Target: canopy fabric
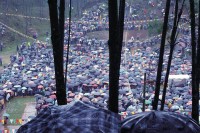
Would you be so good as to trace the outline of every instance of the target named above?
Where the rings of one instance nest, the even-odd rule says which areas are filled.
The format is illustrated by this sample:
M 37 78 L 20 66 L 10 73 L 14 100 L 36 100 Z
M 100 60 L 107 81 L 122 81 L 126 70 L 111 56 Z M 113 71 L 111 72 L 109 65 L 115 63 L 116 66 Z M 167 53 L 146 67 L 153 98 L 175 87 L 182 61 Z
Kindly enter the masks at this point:
M 194 120 L 187 116 L 173 112 L 157 111 L 150 111 L 152 112 L 148 112 L 138 113 L 124 120 L 122 123 L 121 133 L 143 133 L 141 132 L 150 133 L 199 133 L 200 131 L 200 127 Z
M 36 117 L 29 122 L 24 125 L 23 125 L 18 129 L 17 133 L 30 133 L 34 132 L 41 133 L 81 133 L 79 132 L 86 133 L 116 133 L 120 131 L 120 119 L 119 115 L 114 113 L 110 111 L 95 107 L 95 106 L 90 104 L 79 101 L 76 101 L 66 105 L 48 107 L 43 109 Z

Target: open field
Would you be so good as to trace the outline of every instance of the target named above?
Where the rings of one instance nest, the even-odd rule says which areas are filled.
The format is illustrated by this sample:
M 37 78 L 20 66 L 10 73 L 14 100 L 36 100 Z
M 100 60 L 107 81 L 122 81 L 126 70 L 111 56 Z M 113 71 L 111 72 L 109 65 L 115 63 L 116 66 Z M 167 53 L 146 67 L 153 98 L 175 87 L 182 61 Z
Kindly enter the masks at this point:
M 26 108 L 26 103 L 35 102 L 35 98 L 33 97 L 27 96 L 25 97 L 15 97 L 8 102 L 6 104 L 6 113 L 10 114 L 10 119 L 21 119 L 24 112 L 25 106 Z M 17 125 L 13 123 L 12 125 Z

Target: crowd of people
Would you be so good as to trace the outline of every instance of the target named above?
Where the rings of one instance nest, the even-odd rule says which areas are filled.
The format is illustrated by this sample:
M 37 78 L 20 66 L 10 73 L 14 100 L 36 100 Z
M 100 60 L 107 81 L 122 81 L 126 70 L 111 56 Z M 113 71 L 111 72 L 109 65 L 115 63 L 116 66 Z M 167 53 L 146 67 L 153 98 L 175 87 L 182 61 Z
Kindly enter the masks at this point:
M 2 25 L 0 25 L 0 33 L 2 37 L 5 33 L 5 27 Z
M 109 88 L 108 84 L 109 78 L 109 57 L 107 40 L 100 40 L 96 38 L 91 38 L 87 36 L 87 32 L 106 30 L 108 29 L 108 25 L 103 23 L 93 23 L 93 21 L 101 22 L 102 18 L 108 21 L 106 14 L 104 18 L 97 17 L 94 21 L 95 15 L 94 11 L 90 11 L 89 14 L 85 14 L 80 21 L 72 23 L 71 39 L 70 43 L 67 85 L 67 97 L 66 99 L 68 103 L 76 99 L 92 103 L 100 107 L 107 109 Z M 54 105 L 57 105 L 55 83 L 55 78 L 53 57 L 52 50 L 47 44 L 39 41 L 34 42 L 25 42 L 18 46 L 17 47 L 17 55 L 12 55 L 10 58 L 10 64 L 4 68 L 3 72 L 1 75 L 0 99 L 8 101 L 15 96 L 21 96 L 34 95 L 36 98 L 36 108 L 39 113 L 43 108 Z M 160 35 L 142 41 L 131 38 L 123 45 L 122 56 L 122 60 L 120 72 L 119 88 L 119 112 L 123 115 L 130 115 L 142 111 L 142 93 L 144 81 L 144 73 L 147 73 L 147 83 L 146 100 L 145 102 L 147 111 L 152 109 L 152 103 L 154 95 L 154 85 L 156 78 L 156 72 L 157 68 L 159 51 L 157 46 L 160 42 Z M 191 95 L 190 78 L 185 79 L 175 79 L 171 80 L 166 97 L 165 110 L 176 111 L 182 112 L 188 114 L 191 112 Z M 182 31 L 175 50 L 170 73 L 172 75 L 190 75 L 191 71 L 191 60 L 187 50 L 189 49 L 190 41 L 189 32 Z M 167 49 L 164 57 L 163 72 L 162 79 L 163 81 L 166 71 L 166 66 L 169 54 L 169 49 Z M 65 49 L 64 54 L 66 55 L 67 50 L 68 28 L 68 20 L 65 23 Z M 102 5 L 97 7 L 104 12 Z M 66 57 L 65 55 L 64 61 L 66 64 Z M 3 107 L 4 102 L 0 103 Z M 150 6 L 154 6 L 151 3 Z

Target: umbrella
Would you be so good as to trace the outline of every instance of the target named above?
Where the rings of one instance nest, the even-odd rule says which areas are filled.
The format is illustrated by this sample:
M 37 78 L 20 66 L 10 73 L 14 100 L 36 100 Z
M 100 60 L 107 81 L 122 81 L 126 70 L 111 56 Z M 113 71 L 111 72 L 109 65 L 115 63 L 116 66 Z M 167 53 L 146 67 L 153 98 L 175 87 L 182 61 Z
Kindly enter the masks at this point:
M 41 99 L 36 102 L 39 104 L 43 104 L 44 102 L 44 100 L 41 100 Z
M 28 87 L 28 91 L 33 91 L 33 89 L 29 88 Z
M 44 97 L 40 94 L 35 94 L 34 96 L 39 98 Z
M 36 107 L 34 108 L 39 109 L 41 108 L 41 104 L 36 104 Z
M 0 95 L 4 95 L 5 93 L 5 91 L 1 90 L 0 91 Z
M 9 114 L 5 112 L 3 115 L 5 117 L 10 117 L 10 115 Z
M 52 91 L 54 92 L 51 92 L 51 94 L 56 94 L 56 91 Z
M 8 89 L 12 88 L 12 84 L 7 84 L 6 88 L 10 88 Z
M 42 105 L 41 108 L 43 109 L 49 106 L 48 104 L 44 104 L 46 105 Z
M 13 91 L 11 90 L 6 90 L 6 93 L 13 93 Z
M 4 99 L 4 97 L 2 96 L 0 96 L 0 100 Z
M 22 85 L 16 85 L 13 87 L 18 88 L 22 87 L 20 86 Z
M 32 120 L 32 119 L 36 117 L 34 116 L 28 116 L 28 121 Z
M 71 98 L 67 98 L 67 102 L 72 102 L 74 100 Z
M 145 100 L 145 104 L 149 105 L 150 103 L 151 105 L 151 101 L 149 100 Z
M 29 87 L 30 85 L 26 82 L 25 82 L 21 85 L 24 87 Z
M 84 98 L 83 96 L 82 101 L 87 102 L 91 101 L 90 100 L 89 98 L 85 97 Z
M 76 95 L 74 93 L 70 93 L 69 96 L 70 97 L 74 97 Z
M 192 119 L 187 116 L 184 116 L 184 115 L 172 112 L 156 111 L 150 111 L 152 112 L 148 112 L 138 113 L 124 120 L 122 123 L 121 133 L 136 133 L 140 132 L 151 133 L 199 133 L 200 131 L 200 126 Z
M 54 94 L 49 96 L 51 99 L 56 99 L 56 95 Z
M 107 133 L 116 133 L 118 132 L 120 128 L 119 123 L 120 125 L 120 117 L 119 115 L 107 110 L 99 108 L 96 107 L 91 104 L 82 102 L 80 101 L 76 101 L 69 104 L 65 105 L 49 107 L 45 108 L 34 118 L 29 122 L 23 125 L 19 128 L 17 132 L 20 133 L 36 132 L 41 133 L 53 132 L 58 133 L 56 132 L 71 133 L 81 133 L 79 132 L 88 133 L 98 133 L 102 132 Z
M 99 92 L 94 92 L 93 95 L 98 96 L 102 94 Z
M 53 101 L 53 99 L 49 98 L 48 98 L 44 100 L 48 103 L 54 102 Z
M 192 101 L 189 101 L 188 100 L 187 105 L 192 105 Z
M 88 93 L 84 93 L 84 96 L 90 96 L 92 94 Z
M 36 87 L 37 86 L 33 81 L 29 81 L 29 83 L 28 81 L 29 87 Z
M 23 90 L 24 90 L 28 89 L 25 87 L 20 88 Z
M 46 91 L 45 92 L 45 96 L 49 96 L 51 93 L 52 92 Z

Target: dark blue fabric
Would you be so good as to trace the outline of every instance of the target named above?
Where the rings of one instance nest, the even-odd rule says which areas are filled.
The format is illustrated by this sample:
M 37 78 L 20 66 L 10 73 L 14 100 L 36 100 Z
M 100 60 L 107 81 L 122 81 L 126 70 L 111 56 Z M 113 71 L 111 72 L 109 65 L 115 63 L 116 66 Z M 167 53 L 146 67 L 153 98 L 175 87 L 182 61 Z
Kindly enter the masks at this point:
M 119 115 L 103 109 L 95 107 L 92 105 L 78 101 L 79 102 L 76 102 L 72 105 L 54 106 L 52 107 L 46 108 L 35 118 L 26 124 L 20 127 L 17 133 L 118 133 L 120 130 L 120 119 Z
M 192 119 L 187 116 L 173 112 L 155 111 L 150 111 L 152 112 L 148 112 L 138 113 L 130 117 L 129 117 L 122 122 L 121 133 L 200 133 L 200 126 Z

